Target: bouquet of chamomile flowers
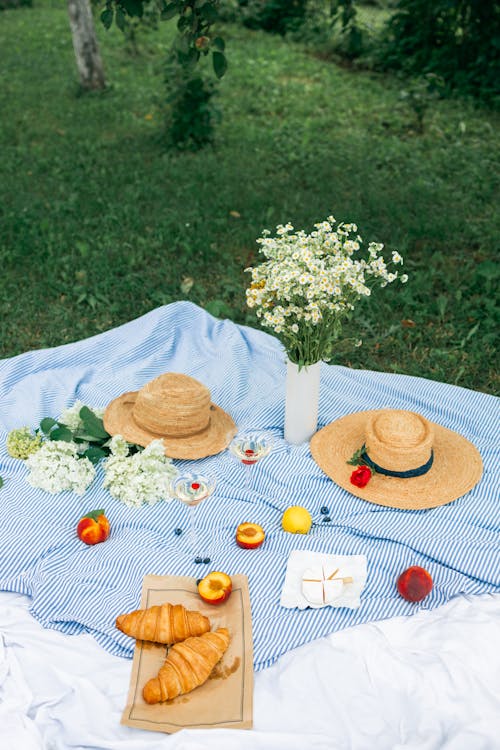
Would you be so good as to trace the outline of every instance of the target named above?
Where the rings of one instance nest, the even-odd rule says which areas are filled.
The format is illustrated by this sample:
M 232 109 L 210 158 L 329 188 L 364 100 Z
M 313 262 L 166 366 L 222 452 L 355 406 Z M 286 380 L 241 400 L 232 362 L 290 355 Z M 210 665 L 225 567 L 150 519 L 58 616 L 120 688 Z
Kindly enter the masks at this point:
M 349 316 L 358 300 L 371 295 L 373 286 L 384 287 L 398 279 L 405 284 L 408 275 L 389 270 L 389 265 L 395 266 L 404 263 L 399 252 L 392 252 L 392 258 L 388 264 L 382 255 L 383 244 L 370 242 L 364 254 L 361 249 L 362 241 L 355 224 L 336 224 L 332 215 L 326 221 L 315 224 L 315 230 L 308 234 L 301 230 L 296 232 L 291 224 L 277 226 L 274 238 L 267 229 L 257 241 L 266 260 L 259 265 L 246 269 L 253 279 L 246 293 L 248 307 L 255 309 L 262 325 L 273 330 L 284 346 L 289 360 L 303 368 L 322 360 L 327 362 L 332 359 L 336 340 L 340 337 L 343 320 Z

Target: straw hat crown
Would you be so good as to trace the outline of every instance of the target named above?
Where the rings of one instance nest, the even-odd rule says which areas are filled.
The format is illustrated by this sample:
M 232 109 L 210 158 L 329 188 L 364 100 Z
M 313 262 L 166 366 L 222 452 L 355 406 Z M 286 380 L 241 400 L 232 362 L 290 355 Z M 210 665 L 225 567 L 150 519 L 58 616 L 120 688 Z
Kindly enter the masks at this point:
M 349 413 L 320 429 L 311 439 L 310 447 L 312 456 L 318 465 L 336 484 L 362 499 L 379 505 L 409 510 L 433 508 L 453 501 L 469 492 L 481 479 L 483 469 L 481 456 L 474 444 L 461 435 L 414 412 L 397 409 L 386 408 Z M 353 466 L 368 465 L 372 471 L 371 477 L 361 486 L 352 481 Z
M 200 382 L 184 374 L 176 373 L 165 373 L 147 383 L 138 393 L 132 412 L 133 417 L 137 425 L 146 430 L 158 435 L 180 438 L 194 435 L 206 429 L 209 424 L 211 399 L 209 390 Z
M 167 372 L 148 382 L 138 391 L 126 392 L 109 402 L 103 417 L 104 427 L 110 435 L 120 435 L 129 442 L 144 446 L 157 439 L 162 439 L 167 457 L 183 459 L 195 459 L 217 454 L 228 446 L 237 429 L 231 416 L 211 400 L 210 391 L 204 384 L 189 376 L 181 373 Z
M 434 433 L 432 424 L 419 414 L 401 410 L 386 410 L 371 415 L 367 421 L 365 433 L 365 439 L 366 451 L 372 461 L 377 464 L 393 471 L 406 471 L 416 469 L 424 464 L 429 460 L 432 449 Z

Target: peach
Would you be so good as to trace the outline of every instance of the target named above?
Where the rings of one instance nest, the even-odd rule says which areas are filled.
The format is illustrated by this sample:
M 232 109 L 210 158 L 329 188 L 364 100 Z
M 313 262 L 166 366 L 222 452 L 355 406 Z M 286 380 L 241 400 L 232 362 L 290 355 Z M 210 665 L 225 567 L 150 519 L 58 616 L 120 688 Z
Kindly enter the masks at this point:
M 213 571 L 203 578 L 198 584 L 198 592 L 201 598 L 207 603 L 217 605 L 227 600 L 231 593 L 232 589 L 232 579 L 226 574 L 219 571 Z
M 265 538 L 265 533 L 263 529 L 260 525 L 252 523 L 242 523 L 237 527 L 236 534 L 236 542 L 241 548 L 248 549 L 254 549 L 260 546 L 263 542 Z
M 110 529 L 109 521 L 105 515 L 105 511 L 101 509 L 89 513 L 81 518 L 77 526 L 77 534 L 80 540 L 89 545 L 93 545 L 104 541 L 109 537 Z
M 399 577 L 397 583 L 397 589 L 400 595 L 409 602 L 418 602 L 425 598 L 431 591 L 433 587 L 433 582 L 429 573 L 423 568 L 419 566 L 412 566 L 402 573 Z

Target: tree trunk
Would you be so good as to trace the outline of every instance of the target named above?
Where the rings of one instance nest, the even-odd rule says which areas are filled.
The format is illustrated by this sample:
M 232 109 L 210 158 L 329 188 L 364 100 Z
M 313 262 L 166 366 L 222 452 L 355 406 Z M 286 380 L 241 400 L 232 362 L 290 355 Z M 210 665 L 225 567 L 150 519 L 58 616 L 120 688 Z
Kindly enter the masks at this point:
M 74 48 L 81 86 L 87 90 L 97 90 L 105 88 L 105 80 L 103 67 L 98 45 L 90 4 L 90 0 L 68 0 L 68 10 Z

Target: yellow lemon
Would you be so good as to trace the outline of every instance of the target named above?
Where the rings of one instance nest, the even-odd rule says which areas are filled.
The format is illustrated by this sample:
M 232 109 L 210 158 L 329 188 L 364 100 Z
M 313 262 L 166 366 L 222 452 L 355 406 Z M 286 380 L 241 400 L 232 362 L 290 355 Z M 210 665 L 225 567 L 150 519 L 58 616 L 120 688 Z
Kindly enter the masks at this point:
M 312 522 L 312 518 L 309 512 L 306 508 L 299 506 L 290 506 L 284 513 L 282 519 L 282 527 L 284 531 L 291 533 L 296 533 L 307 534 L 311 528 Z

